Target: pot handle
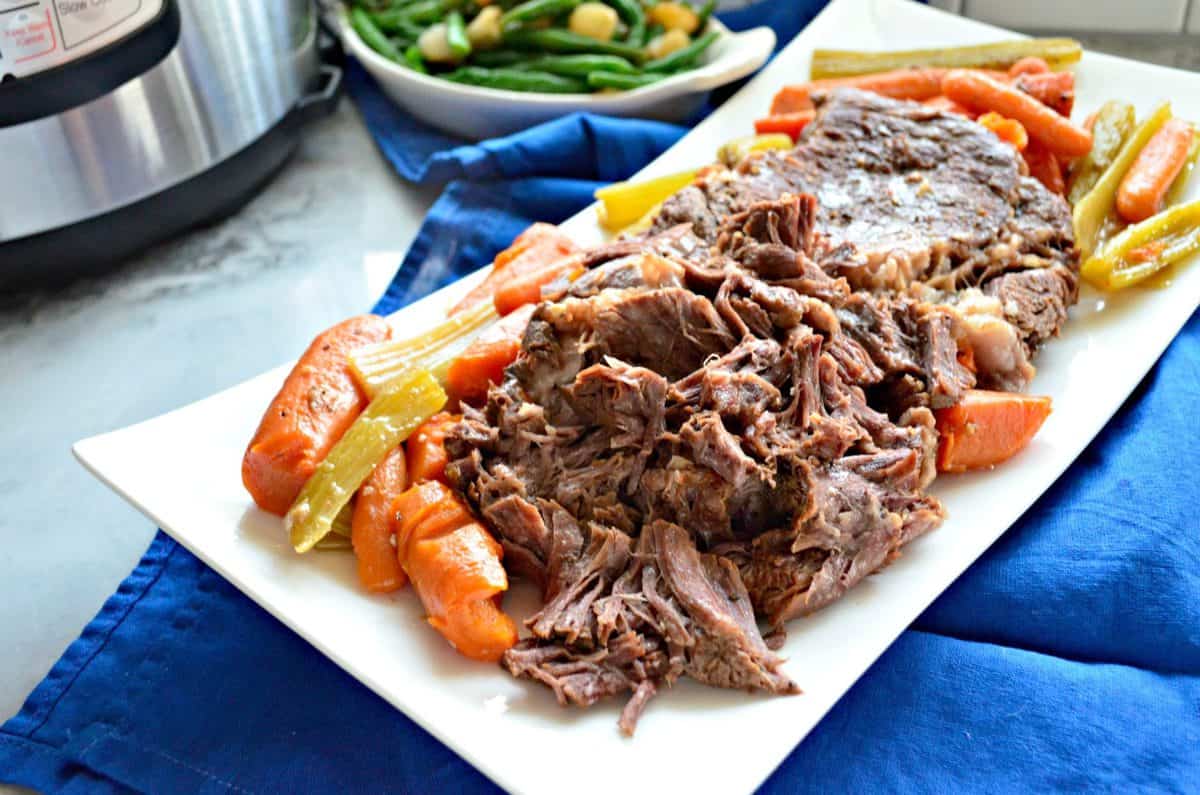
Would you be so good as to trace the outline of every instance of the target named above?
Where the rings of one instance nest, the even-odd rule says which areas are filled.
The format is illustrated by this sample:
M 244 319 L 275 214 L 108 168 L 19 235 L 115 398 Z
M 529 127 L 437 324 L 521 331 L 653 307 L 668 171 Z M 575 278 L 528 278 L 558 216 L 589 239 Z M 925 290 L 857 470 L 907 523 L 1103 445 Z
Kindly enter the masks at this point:
M 294 112 L 300 122 L 305 124 L 315 119 L 327 116 L 334 112 L 344 92 L 344 68 L 346 56 L 340 37 L 330 24 L 320 0 L 314 0 L 312 10 L 317 26 L 317 51 L 322 64 L 319 71 L 317 85 L 313 90 L 298 100 Z

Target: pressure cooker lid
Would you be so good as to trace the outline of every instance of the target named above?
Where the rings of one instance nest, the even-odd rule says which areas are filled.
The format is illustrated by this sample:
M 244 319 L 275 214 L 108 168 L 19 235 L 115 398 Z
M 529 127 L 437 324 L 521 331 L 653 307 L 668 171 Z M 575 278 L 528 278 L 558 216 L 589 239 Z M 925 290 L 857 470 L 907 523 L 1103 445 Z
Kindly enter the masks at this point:
M 161 61 L 177 45 L 181 21 L 175 0 L 0 0 L 0 127 L 6 127 L 57 114 L 97 98 L 144 73 Z

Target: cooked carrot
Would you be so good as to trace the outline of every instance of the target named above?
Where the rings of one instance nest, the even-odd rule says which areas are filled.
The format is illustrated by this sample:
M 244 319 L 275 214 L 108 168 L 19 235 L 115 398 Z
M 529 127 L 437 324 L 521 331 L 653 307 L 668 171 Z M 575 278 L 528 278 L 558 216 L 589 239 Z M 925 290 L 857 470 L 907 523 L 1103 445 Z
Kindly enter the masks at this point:
M 358 347 L 388 339 L 392 330 L 387 322 L 375 315 L 362 315 L 345 320 L 317 336 L 294 367 L 265 413 L 244 455 L 242 466 L 243 484 L 261 509 L 281 516 L 285 515 L 313 471 L 365 407 L 366 399 L 356 386 L 347 361 L 348 354 Z
M 1014 146 L 1018 152 L 1024 151 L 1029 144 L 1028 134 L 1021 123 L 1013 119 L 1007 118 L 995 112 L 989 112 L 982 115 L 977 119 L 978 123 L 990 130 L 1002 140 Z
M 1179 119 L 1173 118 L 1166 121 L 1142 149 L 1124 177 L 1118 191 L 1116 205 L 1118 212 L 1123 219 L 1130 223 L 1143 221 L 1161 211 L 1168 190 L 1186 163 L 1195 133 L 1191 124 Z
M 1012 85 L 1033 97 L 1062 116 L 1070 118 L 1073 108 L 1075 96 L 1074 90 L 1075 76 L 1070 72 L 1044 73 L 1018 76 Z
M 1070 157 L 1086 154 L 1090 150 L 1092 142 L 1091 134 L 1077 126 L 1022 91 L 976 71 L 966 70 L 951 70 L 942 82 L 943 93 L 955 101 L 968 106 L 998 113 L 1021 123 L 1031 139 L 1040 141 L 1057 154 Z
M 845 87 L 869 91 L 896 99 L 925 100 L 941 94 L 940 83 L 947 70 L 935 68 L 911 68 L 845 78 L 828 78 L 783 87 L 774 97 L 770 111 L 772 116 L 813 109 L 811 95 L 815 92 Z
M 501 564 L 502 548 L 470 514 L 463 503 L 442 483 L 430 481 L 410 488 L 393 503 L 398 559 L 409 577 L 426 611 L 430 623 L 462 654 L 473 659 L 494 662 L 517 641 L 516 628 L 510 618 L 499 610 L 494 600 L 508 588 L 507 574 Z
M 401 445 L 396 447 L 376 466 L 371 475 L 359 490 L 355 501 L 351 526 L 351 540 L 356 559 L 359 579 L 369 592 L 391 592 L 403 587 L 407 579 L 399 563 L 394 545 L 394 530 L 390 509 L 393 501 L 408 488 L 405 448 Z
M 1056 155 L 1039 142 L 1031 141 L 1026 149 L 1022 153 L 1031 175 L 1039 181 L 1051 192 L 1060 195 L 1065 195 L 1066 187 L 1062 167 Z
M 1012 393 L 969 389 L 957 405 L 934 411 L 939 435 L 938 469 L 943 472 L 957 472 L 990 467 L 1005 461 L 1024 448 L 1037 432 L 1051 411 L 1051 398 Z
M 1086 117 L 1083 124 L 1083 128 L 1090 133 L 1092 134 L 1099 110 L 1094 110 Z
M 519 352 L 522 339 L 536 305 L 529 304 L 507 315 L 480 335 L 451 363 L 446 375 L 445 386 L 448 396 L 448 405 L 455 406 L 460 401 L 475 404 L 482 403 L 486 398 L 490 384 L 499 384 L 503 378 L 505 368 L 515 360 Z
M 928 107 L 946 112 L 964 116 L 970 118 L 974 118 L 976 114 L 969 109 L 943 95 L 940 95 L 924 101 L 922 104 Z
M 519 235 L 510 246 L 495 257 L 491 272 L 457 304 L 450 310 L 452 314 L 492 298 L 503 284 L 542 268 L 576 251 L 578 247 L 555 226 L 543 223 L 535 223 Z
M 580 275 L 584 269 L 578 256 L 566 255 L 549 262 L 537 269 L 521 274 L 513 274 L 499 285 L 494 295 L 495 308 L 502 317 L 527 304 L 538 304 L 541 300 L 541 291 L 542 287 L 564 276 L 572 280 Z
M 812 110 L 806 110 L 773 115 L 756 120 L 754 124 L 756 133 L 760 135 L 775 133 L 787 134 L 793 141 L 797 141 L 804 128 L 812 121 L 816 112 Z
M 439 412 L 421 425 L 410 437 L 406 443 L 408 475 L 411 483 L 444 480 L 444 471 L 448 460 L 444 442 L 448 429 L 461 419 L 460 415 L 443 412 Z
M 1022 75 L 1041 74 L 1050 72 L 1051 68 L 1045 60 L 1036 56 L 1028 56 L 1020 59 L 1011 65 L 1007 71 L 1008 77 L 1015 78 Z

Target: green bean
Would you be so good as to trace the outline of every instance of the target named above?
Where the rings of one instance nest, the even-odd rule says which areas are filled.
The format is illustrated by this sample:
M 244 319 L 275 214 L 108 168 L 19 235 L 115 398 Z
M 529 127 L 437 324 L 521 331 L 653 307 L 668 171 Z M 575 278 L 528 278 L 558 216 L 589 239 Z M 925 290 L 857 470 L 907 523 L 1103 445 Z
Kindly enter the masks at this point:
M 384 31 L 413 39 L 418 39 L 424 29 L 421 25 L 413 21 L 404 14 L 402 9 L 396 11 L 392 11 L 372 15 L 372 19 L 375 25 Z
M 588 84 L 592 89 L 611 88 L 625 90 L 631 90 L 652 84 L 666 78 L 666 74 L 620 74 L 602 71 L 591 72 L 587 77 Z
M 527 60 L 531 57 L 529 53 L 512 50 L 496 50 L 475 52 L 472 56 L 472 60 L 475 65 L 486 67 L 507 67 Z
M 424 24 L 429 24 L 441 21 L 447 12 L 458 8 L 461 4 L 461 0 L 419 0 L 419 1 L 401 9 L 397 13 L 406 17 L 409 21 Z
M 636 68 L 627 60 L 618 56 L 589 54 L 546 56 L 531 59 L 518 65 L 518 69 L 540 71 L 563 76 L 584 77 L 596 72 L 616 73 L 630 75 L 636 73 Z
M 645 43 L 646 22 L 644 10 L 638 0 L 605 0 L 606 3 L 616 10 L 618 14 L 625 23 L 628 29 L 625 39 L 625 43 L 637 47 L 642 47 Z
M 351 12 L 350 17 L 352 27 L 365 44 L 373 50 L 392 61 L 403 62 L 403 57 L 399 50 L 376 25 L 368 12 L 356 6 Z
M 507 30 L 504 35 L 505 43 L 518 49 L 547 51 L 555 53 L 596 53 L 620 56 L 636 64 L 642 62 L 645 57 L 642 49 L 618 42 L 605 42 L 560 29 L 533 30 L 529 29 Z
M 705 31 L 709 21 L 713 14 L 717 4 L 717 0 L 707 0 L 698 13 L 699 20 L 699 24 L 696 30 L 697 34 Z
M 508 25 L 513 23 L 530 21 L 544 17 L 552 17 L 571 10 L 579 4 L 580 0 L 527 0 L 502 15 L 501 20 L 502 25 Z
M 447 33 L 447 42 L 451 50 L 458 59 L 464 58 L 471 53 L 472 47 L 466 33 L 465 24 L 462 14 L 458 10 L 450 12 L 446 17 Z
M 719 34 L 714 30 L 698 38 L 686 47 L 671 53 L 661 58 L 645 63 L 643 69 L 648 72 L 670 72 L 690 68 L 707 48 L 718 38 Z
M 587 93 L 587 87 L 585 82 L 548 73 L 505 68 L 488 69 L 480 67 L 463 67 L 444 75 L 447 80 L 490 88 L 526 92 L 551 93 Z
M 425 66 L 419 47 L 414 43 L 406 48 L 403 54 L 405 62 L 412 70 L 422 74 L 427 74 L 428 70 Z

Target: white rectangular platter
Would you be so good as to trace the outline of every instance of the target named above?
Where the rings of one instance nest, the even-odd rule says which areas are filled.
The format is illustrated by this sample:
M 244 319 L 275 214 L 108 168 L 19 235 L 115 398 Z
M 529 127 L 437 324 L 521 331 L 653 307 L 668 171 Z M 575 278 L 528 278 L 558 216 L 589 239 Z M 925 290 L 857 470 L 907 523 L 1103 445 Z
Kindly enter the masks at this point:
M 912 544 L 899 561 L 865 582 L 829 610 L 793 624 L 785 651 L 787 672 L 806 692 L 796 697 L 757 697 L 684 683 L 654 700 L 632 741 L 621 737 L 615 726 L 619 702 L 584 711 L 560 709 L 542 687 L 515 681 L 498 668 L 464 661 L 424 625 L 419 604 L 410 591 L 386 597 L 369 596 L 358 587 L 349 554 L 293 554 L 279 520 L 255 509 L 240 483 L 240 459 L 245 445 L 286 371 L 285 366 L 166 416 L 77 443 L 74 451 L 84 465 L 236 586 L 349 672 L 510 791 L 555 794 L 567 780 L 575 793 L 610 791 L 610 779 L 576 775 L 599 759 L 644 791 L 737 793 L 753 791 L 918 614 L 1006 530 L 1077 457 L 1145 374 L 1200 301 L 1200 265 L 1180 271 L 1172 287 L 1104 297 L 1086 288 L 1063 337 L 1050 343 L 1037 362 L 1040 372 L 1030 391 L 1053 396 L 1055 411 L 1030 448 L 995 472 L 939 479 L 933 489 L 950 511 L 944 527 Z M 836 0 L 763 73 L 644 171 L 643 176 L 678 171 L 711 161 L 719 143 L 748 133 L 751 119 L 764 115 L 778 86 L 805 79 L 813 47 L 890 49 L 992 41 L 1012 34 L 901 0 Z M 1078 67 L 1077 118 L 1110 97 L 1132 101 L 1141 113 L 1169 98 L 1181 117 L 1200 120 L 1200 75 L 1088 53 Z M 459 283 L 404 310 L 394 318 L 409 332 L 434 321 L 467 284 Z M 582 243 L 598 239 L 601 234 L 589 209 L 565 224 Z M 709 746 L 714 727 L 722 733 L 724 753 L 707 757 L 694 751 Z

